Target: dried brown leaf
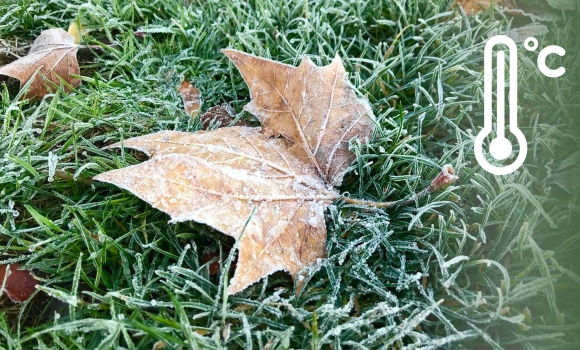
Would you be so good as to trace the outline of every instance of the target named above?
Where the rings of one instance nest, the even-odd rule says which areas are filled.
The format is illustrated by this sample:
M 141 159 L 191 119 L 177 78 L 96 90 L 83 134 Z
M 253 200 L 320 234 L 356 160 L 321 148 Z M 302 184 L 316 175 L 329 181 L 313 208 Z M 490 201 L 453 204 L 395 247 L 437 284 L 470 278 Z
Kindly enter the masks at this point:
M 15 263 L 9 265 L 9 275 L 6 280 L 3 291 L 13 302 L 21 302 L 26 301 L 35 290 L 35 286 L 39 283 L 30 272 L 26 270 L 21 270 L 19 264 Z M 7 265 L 0 265 L 0 287 L 5 280 Z
M 238 68 L 249 87 L 253 100 L 244 109 L 259 117 L 265 134 L 269 136 L 281 135 L 304 147 L 309 157 L 322 177 L 328 184 L 337 185 L 341 183 L 345 171 L 355 156 L 348 150 L 349 142 L 354 136 L 362 140 L 371 135 L 374 125 L 371 119 L 372 112 L 368 103 L 356 97 L 354 90 L 346 78 L 346 73 L 340 58 L 336 57 L 328 66 L 318 67 L 306 56 L 298 67 L 294 67 L 234 50 L 222 50 Z
M 368 138 L 373 130 L 372 114 L 367 103 L 357 98 L 353 88 L 349 85 L 341 61 L 337 58 L 327 67 L 317 67 L 307 58 L 296 68 L 232 50 L 224 50 L 225 54 L 232 59 L 249 85 L 253 100 L 245 108 L 259 117 L 264 128 L 232 127 L 195 133 L 167 131 L 126 140 L 122 146 L 140 150 L 151 156 L 151 161 L 98 175 L 95 180 L 111 183 L 128 190 L 157 208 L 169 214 L 172 222 L 193 220 L 207 224 L 239 240 L 239 253 L 235 274 L 228 288 L 228 294 L 236 293 L 275 271 L 286 270 L 295 278 L 300 270 L 325 256 L 326 227 L 323 214 L 325 207 L 340 195 L 331 186 L 339 184 L 353 157 L 347 146 L 353 137 Z M 121 147 L 120 143 L 109 147 Z
M 178 89 L 178 91 L 181 95 L 187 115 L 188 113 L 192 118 L 196 116 L 201 106 L 201 98 L 200 100 L 201 95 L 200 90 L 195 87 L 188 81 L 184 80 Z
M 32 45 L 28 55 L 21 58 L 5 66 L 0 68 L 0 75 L 16 78 L 20 81 L 20 88 L 22 88 L 30 79 L 34 77 L 34 81 L 30 86 L 28 93 L 28 97 L 33 100 L 40 99 L 50 92 L 50 84 L 41 77 L 43 77 L 56 85 L 60 85 L 62 79 L 74 88 L 80 85 L 80 80 L 72 75 L 79 75 L 80 71 L 76 55 L 79 47 L 75 44 L 75 38 L 62 29 L 50 29 L 42 32 Z M 64 88 L 66 92 L 71 90 L 66 84 Z M 39 74 L 35 73 L 39 70 Z
M 237 239 L 242 239 L 239 243 L 239 255 L 236 271 L 228 289 L 228 293 L 236 293 L 264 277 L 276 271 L 285 270 L 295 277 L 302 268 L 325 256 L 326 231 L 323 213 L 325 206 L 338 197 L 336 192 L 328 190 L 302 148 L 284 139 L 269 139 L 260 134 L 260 128 L 233 127 L 195 133 L 188 133 L 167 131 L 126 140 L 123 146 L 143 151 L 153 158 L 141 164 L 98 175 L 95 180 L 111 183 L 130 191 L 156 208 L 170 214 L 172 223 L 191 220 L 207 224 Z M 255 208 L 255 214 L 245 227 L 246 222 Z

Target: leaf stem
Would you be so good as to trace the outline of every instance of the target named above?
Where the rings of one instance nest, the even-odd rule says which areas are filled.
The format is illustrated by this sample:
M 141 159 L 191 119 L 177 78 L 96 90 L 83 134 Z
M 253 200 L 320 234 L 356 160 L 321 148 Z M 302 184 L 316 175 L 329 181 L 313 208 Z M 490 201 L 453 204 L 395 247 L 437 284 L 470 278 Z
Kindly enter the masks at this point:
M 417 200 L 450 185 L 458 179 L 452 166 L 448 164 L 443 166 L 441 171 L 432 181 L 430 185 L 419 192 L 406 199 L 403 199 L 395 201 L 383 202 L 377 202 L 357 199 L 341 196 L 342 200 L 346 203 L 381 208 L 388 208 L 412 204 Z

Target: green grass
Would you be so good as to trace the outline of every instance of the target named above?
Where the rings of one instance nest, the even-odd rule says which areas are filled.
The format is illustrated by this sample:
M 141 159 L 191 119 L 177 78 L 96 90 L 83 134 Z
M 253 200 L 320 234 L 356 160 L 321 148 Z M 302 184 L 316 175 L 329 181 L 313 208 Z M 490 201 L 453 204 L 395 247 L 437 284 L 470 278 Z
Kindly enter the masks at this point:
M 576 349 L 580 344 L 579 257 L 580 193 L 577 186 L 569 193 L 552 183 L 557 166 L 580 147 L 578 84 L 578 21 L 573 12 L 560 12 L 560 21 L 548 24 L 551 33 L 540 39 L 540 48 L 553 43 L 565 47 L 568 55 L 551 63 L 565 65 L 569 73 L 560 79 L 545 78 L 536 70 L 535 54 L 520 49 L 520 125 L 530 144 L 526 165 L 516 174 L 495 178 L 478 167 L 473 154 L 473 138 L 483 123 L 483 44 L 491 30 L 508 31 L 512 19 L 494 11 L 467 18 L 446 0 L 309 1 L 261 0 L 148 1 L 4 0 L 0 5 L 0 37 L 12 45 L 31 43 L 42 29 L 64 27 L 77 20 L 88 28 L 83 43 L 102 46 L 100 50 L 81 58 L 82 87 L 70 95 L 57 90 L 53 98 L 37 102 L 20 101 L 4 87 L 0 104 L 0 263 L 20 262 L 43 280 L 35 298 L 18 306 L 0 301 L 0 349 L 53 348 L 71 349 L 152 348 L 160 340 L 169 348 L 238 348 L 242 349 L 355 348 Z M 352 142 L 357 159 L 340 190 L 358 198 L 383 201 L 400 199 L 422 190 L 444 165 L 451 162 L 461 179 L 455 185 L 407 207 L 383 210 L 336 203 L 327 210 L 328 259 L 308 269 L 304 287 L 298 294 L 288 275 L 279 272 L 236 295 L 225 297 L 223 286 L 227 269 L 213 277 L 200 257 L 232 247 L 232 240 L 206 226 L 192 222 L 168 225 L 168 217 L 121 189 L 88 180 L 96 174 L 143 161 L 142 154 L 100 150 L 112 142 L 165 129 L 197 131 L 200 123 L 187 117 L 176 89 L 185 76 L 203 92 L 203 109 L 229 101 L 242 118 L 250 118 L 242 109 L 250 95 L 239 73 L 219 50 L 228 47 L 296 65 L 304 54 L 318 64 L 327 64 L 337 54 L 341 56 L 352 82 L 373 107 L 378 127 L 369 145 Z M 145 38 L 135 37 L 136 29 L 147 34 Z

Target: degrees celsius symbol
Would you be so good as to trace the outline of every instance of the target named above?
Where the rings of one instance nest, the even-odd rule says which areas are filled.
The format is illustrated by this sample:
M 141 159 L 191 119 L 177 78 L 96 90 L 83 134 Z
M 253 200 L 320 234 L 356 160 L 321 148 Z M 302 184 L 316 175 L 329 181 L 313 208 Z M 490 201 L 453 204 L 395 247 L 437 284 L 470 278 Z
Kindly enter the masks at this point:
M 495 175 L 504 175 L 512 173 L 522 165 L 527 155 L 527 140 L 517 125 L 518 100 L 517 95 L 517 86 L 518 82 L 517 71 L 517 48 L 515 42 L 509 37 L 502 35 L 498 35 L 491 38 L 486 44 L 484 54 L 484 126 L 475 139 L 474 146 L 475 155 L 478 162 L 483 169 Z M 511 164 L 503 166 L 496 166 L 489 163 L 483 152 L 483 143 L 486 137 L 491 134 L 493 127 L 492 113 L 493 109 L 493 70 L 492 66 L 494 45 L 503 44 L 507 46 L 509 51 L 509 96 L 509 130 L 515 137 L 519 146 L 518 156 Z M 507 159 L 512 153 L 512 144 L 505 136 L 505 53 L 502 49 L 497 51 L 497 86 L 496 95 L 497 99 L 496 126 L 495 138 L 491 142 L 489 146 L 489 154 L 498 161 Z M 565 68 L 552 69 L 546 66 L 546 59 L 550 54 L 565 55 L 565 50 L 561 47 L 554 45 L 545 48 L 539 53 L 537 62 L 540 72 L 548 77 L 555 78 L 562 76 L 565 72 Z M 528 51 L 534 51 L 538 46 L 538 41 L 532 37 L 528 37 L 523 44 Z

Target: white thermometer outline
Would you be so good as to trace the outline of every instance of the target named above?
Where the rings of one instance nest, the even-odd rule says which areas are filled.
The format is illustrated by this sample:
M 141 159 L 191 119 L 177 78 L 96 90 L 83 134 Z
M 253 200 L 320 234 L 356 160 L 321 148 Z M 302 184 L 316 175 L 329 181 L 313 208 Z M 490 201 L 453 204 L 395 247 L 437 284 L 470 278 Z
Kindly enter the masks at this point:
M 477 161 L 484 170 L 496 175 L 504 175 L 512 173 L 522 165 L 527 155 L 527 142 L 525 136 L 517 126 L 518 101 L 517 74 L 517 48 L 515 42 L 510 38 L 504 35 L 498 35 L 488 40 L 486 44 L 484 54 L 484 126 L 477 136 L 474 143 L 474 150 Z M 509 130 L 516 138 L 519 145 L 519 154 L 514 162 L 506 166 L 494 166 L 488 162 L 483 153 L 483 143 L 486 137 L 491 133 L 493 128 L 492 109 L 493 91 L 492 93 L 493 73 L 492 65 L 493 55 L 493 47 L 498 44 L 505 44 L 509 50 L 509 120 Z M 499 50 L 497 56 L 497 137 L 490 143 L 490 152 L 493 157 L 499 160 L 506 159 L 512 152 L 511 143 L 505 137 L 505 54 L 503 50 Z

